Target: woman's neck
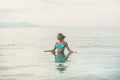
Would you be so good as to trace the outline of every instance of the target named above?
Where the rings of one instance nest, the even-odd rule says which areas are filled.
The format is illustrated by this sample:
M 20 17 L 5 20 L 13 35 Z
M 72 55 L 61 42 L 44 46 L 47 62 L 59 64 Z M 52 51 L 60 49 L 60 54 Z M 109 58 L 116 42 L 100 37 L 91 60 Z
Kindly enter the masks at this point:
M 63 42 L 63 40 L 59 40 L 59 42 Z

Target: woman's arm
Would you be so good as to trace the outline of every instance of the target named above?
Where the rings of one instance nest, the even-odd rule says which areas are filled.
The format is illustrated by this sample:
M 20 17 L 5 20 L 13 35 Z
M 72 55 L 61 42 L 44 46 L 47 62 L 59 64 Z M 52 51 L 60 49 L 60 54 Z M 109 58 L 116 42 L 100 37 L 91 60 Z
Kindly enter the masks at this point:
M 71 53 L 78 53 L 76 52 L 71 50 L 69 47 L 67 42 L 65 42 L 67 50 L 69 51 L 69 55 Z
M 56 42 L 55 45 L 53 49 L 49 50 L 45 50 L 44 52 L 55 52 L 56 48 Z
M 73 52 L 69 47 L 67 42 L 65 42 L 67 50 L 70 52 L 68 53 L 73 53 Z

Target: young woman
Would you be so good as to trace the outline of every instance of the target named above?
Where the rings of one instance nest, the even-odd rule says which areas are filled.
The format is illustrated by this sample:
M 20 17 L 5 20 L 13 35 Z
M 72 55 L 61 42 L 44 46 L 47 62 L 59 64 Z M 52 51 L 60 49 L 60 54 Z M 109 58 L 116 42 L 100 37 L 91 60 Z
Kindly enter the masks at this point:
M 65 41 L 64 40 L 65 36 L 61 33 L 58 33 L 57 38 L 59 41 L 55 43 L 55 45 L 53 49 L 51 50 L 46 50 L 43 52 L 52 52 L 53 53 L 55 57 L 55 61 L 58 62 L 65 62 L 68 58 L 71 53 L 73 53 L 73 52 L 69 47 L 67 42 Z M 66 47 L 69 52 L 66 57 L 64 53 L 64 51 Z M 57 54 L 55 51 L 57 48 Z

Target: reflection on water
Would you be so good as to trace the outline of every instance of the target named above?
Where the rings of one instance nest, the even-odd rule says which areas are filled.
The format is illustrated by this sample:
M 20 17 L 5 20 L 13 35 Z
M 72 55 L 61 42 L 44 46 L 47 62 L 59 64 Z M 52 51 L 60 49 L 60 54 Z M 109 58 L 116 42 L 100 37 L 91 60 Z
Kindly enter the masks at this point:
M 81 28 L 72 28 L 68 30 L 66 29 L 35 28 L 1 28 L 0 31 L 0 80 L 59 80 L 110 80 L 119 80 L 120 78 L 120 49 L 120 38 L 119 34 L 120 34 L 119 30 L 118 30 L 114 28 L 109 29 Z M 69 57 L 67 62 L 63 63 L 55 63 L 54 56 L 50 53 L 44 53 L 43 51 L 47 49 L 52 49 L 53 45 L 56 41 L 56 35 L 59 31 L 63 33 L 67 36 L 66 41 L 68 41 L 70 46 L 73 50 L 77 51 L 79 53 L 73 54 Z M 64 53 L 67 53 L 66 49 Z
M 66 70 L 68 66 L 65 66 L 64 63 L 59 63 L 61 64 L 58 64 L 56 69 L 60 72 L 63 73 L 65 70 L 66 72 Z

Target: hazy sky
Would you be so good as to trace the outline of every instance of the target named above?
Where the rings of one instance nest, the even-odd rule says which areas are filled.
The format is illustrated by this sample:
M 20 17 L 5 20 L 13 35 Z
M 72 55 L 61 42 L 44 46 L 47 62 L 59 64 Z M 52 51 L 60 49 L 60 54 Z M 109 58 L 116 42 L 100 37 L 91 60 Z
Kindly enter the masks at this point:
M 108 26 L 120 26 L 120 1 L 118 0 L 0 0 L 0 22 L 3 22 L 8 21 L 6 22 L 13 21 L 26 21 L 30 22 L 44 26 Z

